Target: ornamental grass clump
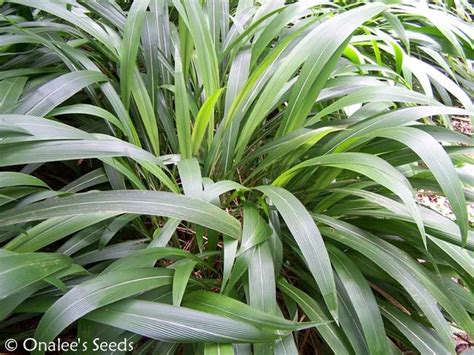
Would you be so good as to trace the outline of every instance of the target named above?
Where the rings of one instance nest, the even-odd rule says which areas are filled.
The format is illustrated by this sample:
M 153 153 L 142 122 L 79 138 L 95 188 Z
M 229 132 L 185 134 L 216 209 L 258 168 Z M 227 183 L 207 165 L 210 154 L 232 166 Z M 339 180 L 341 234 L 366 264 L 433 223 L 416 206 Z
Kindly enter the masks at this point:
M 0 340 L 46 344 L 78 342 L 83 352 L 101 352 L 239 354 L 385 354 L 407 352 L 444 354 L 456 352 L 455 333 L 474 337 L 474 236 L 466 206 L 474 200 L 473 177 L 465 168 L 474 162 L 471 136 L 453 130 L 453 118 L 472 119 L 474 39 L 473 10 L 467 1 L 426 3 L 411 1 L 379 2 L 160 0 L 109 1 L 3 0 L 0 10 Z M 453 216 L 449 218 L 416 201 L 418 190 L 428 190 L 447 199 Z M 111 349 L 112 344 L 125 343 L 122 348 Z

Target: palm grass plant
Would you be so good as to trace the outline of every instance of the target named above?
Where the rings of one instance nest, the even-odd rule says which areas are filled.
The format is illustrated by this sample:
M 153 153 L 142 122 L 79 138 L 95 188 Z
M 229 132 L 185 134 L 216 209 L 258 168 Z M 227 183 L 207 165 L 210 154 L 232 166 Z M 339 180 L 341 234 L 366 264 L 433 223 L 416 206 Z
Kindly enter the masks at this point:
M 276 354 L 385 354 L 412 351 L 424 354 L 455 353 L 454 331 L 474 336 L 474 235 L 465 205 L 474 199 L 473 176 L 458 168 L 473 163 L 472 138 L 452 129 L 453 116 L 472 117 L 474 30 L 471 21 L 473 8 L 467 1 L 375 3 L 310 1 L 135 0 L 131 2 L 64 0 L 3 0 L 0 7 L 0 333 L 3 340 L 32 338 L 47 343 L 57 338 L 133 342 L 135 353 Z M 454 215 L 454 221 L 418 204 L 414 195 L 420 187 L 447 197 Z

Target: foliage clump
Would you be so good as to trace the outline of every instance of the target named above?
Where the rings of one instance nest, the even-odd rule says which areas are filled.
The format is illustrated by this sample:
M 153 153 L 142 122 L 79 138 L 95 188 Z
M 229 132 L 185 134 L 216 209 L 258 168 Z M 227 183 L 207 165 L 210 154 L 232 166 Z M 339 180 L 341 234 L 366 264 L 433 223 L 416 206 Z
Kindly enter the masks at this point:
M 0 339 L 32 337 L 45 343 L 59 339 L 132 343 L 136 353 L 287 353 L 384 354 L 406 352 L 443 354 L 456 352 L 453 333 L 474 336 L 473 258 L 474 234 L 468 222 L 467 204 L 473 203 L 473 177 L 466 168 L 473 163 L 472 139 L 459 126 L 472 118 L 473 10 L 466 0 L 429 3 L 409 1 L 381 2 L 137 0 L 130 2 L 64 0 L 0 0 Z M 416 194 L 425 189 L 449 201 L 450 219 L 418 202 Z

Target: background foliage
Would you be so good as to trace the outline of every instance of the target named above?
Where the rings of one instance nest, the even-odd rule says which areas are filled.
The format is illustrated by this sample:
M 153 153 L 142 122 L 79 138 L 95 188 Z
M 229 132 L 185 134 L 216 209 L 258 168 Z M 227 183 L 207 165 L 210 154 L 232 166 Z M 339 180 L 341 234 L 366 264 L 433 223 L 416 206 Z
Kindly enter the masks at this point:
M 472 163 L 472 138 L 452 129 L 453 119 L 473 115 L 473 10 L 467 1 L 374 3 L 311 1 L 136 0 L 132 2 L 56 0 L 4 0 L 0 7 L 0 158 L 0 332 L 2 339 L 32 337 L 42 341 L 73 338 L 134 341 L 136 353 L 329 353 L 385 354 L 409 351 L 440 354 L 456 352 L 453 331 L 474 335 L 473 262 L 474 238 L 465 204 L 473 200 L 473 176 L 458 168 Z M 415 193 L 420 188 L 445 196 L 453 210 L 454 221 L 416 202 Z

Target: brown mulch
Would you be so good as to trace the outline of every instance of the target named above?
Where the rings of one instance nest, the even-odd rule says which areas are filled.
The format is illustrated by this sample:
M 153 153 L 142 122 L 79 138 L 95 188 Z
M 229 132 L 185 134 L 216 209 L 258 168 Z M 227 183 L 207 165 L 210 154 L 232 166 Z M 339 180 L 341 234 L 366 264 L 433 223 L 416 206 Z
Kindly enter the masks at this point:
M 470 136 L 472 135 L 472 124 L 470 118 L 463 117 L 459 116 L 454 116 L 451 122 L 454 129 L 459 132 Z

